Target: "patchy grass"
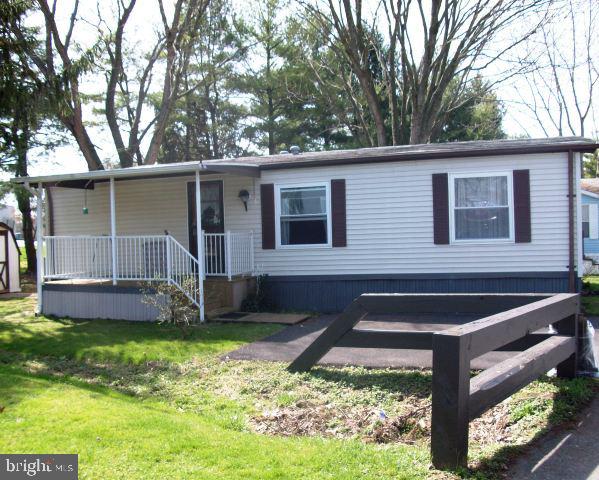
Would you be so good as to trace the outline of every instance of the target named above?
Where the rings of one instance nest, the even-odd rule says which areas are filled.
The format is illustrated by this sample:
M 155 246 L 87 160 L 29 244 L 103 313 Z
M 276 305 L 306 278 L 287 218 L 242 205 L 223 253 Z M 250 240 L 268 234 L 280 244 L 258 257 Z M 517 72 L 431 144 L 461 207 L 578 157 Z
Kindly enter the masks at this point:
M 587 292 L 587 295 L 582 296 L 582 304 L 585 314 L 589 316 L 599 316 L 599 276 L 594 276 L 590 275 L 583 278 L 583 290 Z
M 21 287 L 21 291 L 27 293 L 31 293 L 36 292 L 36 281 L 35 274 L 30 274 L 26 273 L 27 267 L 27 259 L 26 252 L 24 247 L 20 247 L 20 273 Z
M 431 372 L 407 370 L 370 370 L 356 367 L 336 368 L 317 367 L 308 373 L 290 374 L 281 363 L 220 361 L 219 354 L 274 331 L 279 327 L 235 324 L 199 326 L 190 339 L 182 339 L 178 330 L 151 324 L 121 322 L 54 320 L 31 316 L 32 301 L 20 299 L 0 302 L 0 404 L 6 408 L 0 416 L 0 452 L 79 452 L 82 478 L 381 478 L 497 478 L 513 456 L 551 426 L 571 421 L 593 394 L 594 384 L 588 379 L 565 380 L 541 378 L 470 424 L 471 469 L 453 474 L 430 471 L 429 445 Z
M 181 362 L 189 359 L 196 355 L 202 356 L 222 353 L 275 332 L 282 327 L 275 325 L 249 325 L 245 328 L 239 328 L 230 324 L 213 324 L 199 325 L 189 329 L 189 336 L 183 337 L 179 329 L 170 325 L 160 325 L 143 322 L 129 322 L 121 321 L 52 319 L 42 316 L 35 318 L 33 314 L 35 303 L 32 298 L 0 300 L 0 348 L 35 355 L 50 355 L 78 359 L 92 359 L 103 362 L 107 361 L 137 363 L 160 360 L 175 362 Z
M 358 441 L 325 440 L 317 438 L 276 438 L 217 427 L 208 420 L 188 412 L 182 412 L 158 402 L 131 398 L 102 387 L 90 387 L 84 384 L 34 376 L 3 367 L 0 371 L 0 384 L 5 410 L 0 417 L 0 450 L 4 453 L 41 452 L 51 451 L 79 453 L 80 478 L 126 478 L 130 480 L 150 478 L 186 479 L 191 478 L 246 478 L 250 479 L 297 478 L 386 478 L 419 479 L 426 478 L 426 454 L 398 445 L 391 448 L 364 444 Z

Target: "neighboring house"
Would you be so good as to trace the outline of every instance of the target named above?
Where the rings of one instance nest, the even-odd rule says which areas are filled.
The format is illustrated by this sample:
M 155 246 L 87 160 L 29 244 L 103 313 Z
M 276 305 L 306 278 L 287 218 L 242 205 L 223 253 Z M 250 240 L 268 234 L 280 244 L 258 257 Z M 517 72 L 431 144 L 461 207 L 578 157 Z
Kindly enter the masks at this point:
M 27 183 L 41 197 L 41 185 L 46 192 L 45 258 L 40 272 L 40 306 L 44 312 L 79 317 L 150 318 L 153 313 L 140 303 L 139 280 L 163 279 L 181 287 L 198 304 L 208 303 L 207 310 L 224 306 L 237 307 L 251 284 L 247 279 L 257 274 L 267 274 L 267 294 L 280 308 L 309 311 L 339 311 L 362 292 L 558 292 L 576 289 L 582 272 L 582 261 L 579 182 L 581 154 L 598 148 L 593 141 L 577 137 L 464 142 L 289 154 L 150 166 L 12 180 Z M 228 301 L 213 300 L 225 289 Z M 208 280 L 199 283 L 202 269 Z
M 0 204 L 0 222 L 5 224 L 12 229 L 15 230 L 16 215 L 15 214 L 16 210 L 15 207 L 8 205 Z
M 599 178 L 593 179 L 585 179 L 581 180 L 582 224 L 583 246 L 583 252 L 586 257 L 594 259 L 595 261 L 599 260 Z

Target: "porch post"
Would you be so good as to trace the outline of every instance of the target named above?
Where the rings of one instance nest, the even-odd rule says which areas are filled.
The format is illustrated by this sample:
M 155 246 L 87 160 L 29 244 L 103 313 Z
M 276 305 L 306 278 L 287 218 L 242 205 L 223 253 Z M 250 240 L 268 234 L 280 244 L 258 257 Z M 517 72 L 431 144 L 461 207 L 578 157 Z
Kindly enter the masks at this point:
M 36 194 L 37 198 L 36 213 L 36 259 L 37 267 L 36 265 L 37 279 L 37 313 L 41 315 L 43 306 L 42 295 L 42 287 L 44 275 L 43 268 L 43 185 L 39 182 Z
M 196 203 L 195 207 L 196 215 L 196 232 L 197 246 L 198 274 L 199 295 L 200 303 L 200 322 L 205 322 L 204 301 L 204 289 L 203 285 L 204 273 L 204 261 L 203 238 L 203 234 L 201 218 L 201 203 L 200 180 L 199 168 L 195 173 L 195 199 Z
M 112 284 L 115 285 L 117 284 L 117 261 L 116 254 L 117 256 L 116 239 L 116 218 L 115 195 L 115 184 L 114 177 L 110 177 L 110 209 L 111 231 L 111 246 L 112 268 Z

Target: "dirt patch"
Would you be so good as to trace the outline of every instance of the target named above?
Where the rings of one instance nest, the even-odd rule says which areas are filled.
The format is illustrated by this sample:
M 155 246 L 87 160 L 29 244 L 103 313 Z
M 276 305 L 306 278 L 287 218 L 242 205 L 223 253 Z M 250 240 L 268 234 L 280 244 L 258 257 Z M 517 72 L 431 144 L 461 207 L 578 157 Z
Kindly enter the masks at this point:
M 357 435 L 376 420 L 378 414 L 371 409 L 351 410 L 339 408 L 331 404 L 323 405 L 299 404 L 292 407 L 279 408 L 265 412 L 261 415 L 252 418 L 252 424 L 256 432 L 273 435 L 288 436 L 298 435 L 303 436 L 348 437 Z
M 400 415 L 388 417 L 383 410 L 365 407 L 342 408 L 334 404 L 319 404 L 304 402 L 300 402 L 293 406 L 271 409 L 251 418 L 251 425 L 256 432 L 264 434 L 286 436 L 316 436 L 341 438 L 358 437 L 370 442 L 381 443 L 413 443 L 430 435 L 430 405 L 427 400 L 413 399 L 416 407 Z
M 366 407 L 342 408 L 334 404 L 320 405 L 301 401 L 296 405 L 268 410 L 259 415 L 251 417 L 250 422 L 254 431 L 262 434 L 282 436 L 314 436 L 344 438 L 357 437 L 369 442 L 380 443 L 398 443 L 411 444 L 430 441 L 431 423 L 431 405 L 429 399 L 414 399 L 408 402 L 412 407 L 404 413 L 389 417 L 381 410 Z M 489 445 L 508 444 L 516 440 L 518 436 L 511 413 L 512 406 L 509 401 L 504 401 L 470 423 L 470 441 L 481 447 Z

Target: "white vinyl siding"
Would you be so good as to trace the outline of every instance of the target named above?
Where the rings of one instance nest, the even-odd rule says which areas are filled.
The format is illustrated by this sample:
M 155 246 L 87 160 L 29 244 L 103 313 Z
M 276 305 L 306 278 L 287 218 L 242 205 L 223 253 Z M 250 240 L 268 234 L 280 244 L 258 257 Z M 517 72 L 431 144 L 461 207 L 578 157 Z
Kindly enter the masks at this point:
M 415 273 L 524 272 L 566 272 L 568 263 L 567 153 L 381 163 L 263 171 L 260 179 L 235 176 L 203 176 L 203 180 L 224 179 L 225 229 L 233 231 L 253 231 L 255 242 L 255 264 L 258 272 L 275 276 L 310 275 L 347 275 L 356 274 L 385 275 Z M 433 173 L 464 174 L 483 172 L 511 172 L 517 169 L 530 169 L 532 242 L 528 243 L 492 242 L 488 243 L 437 245 L 433 243 L 432 179 Z M 332 179 L 346 179 L 347 248 L 284 248 L 265 250 L 261 249 L 260 183 L 271 183 L 276 185 L 329 184 Z M 166 228 L 184 245 L 188 245 L 186 183 L 194 179 L 190 177 L 170 178 L 116 182 L 117 220 L 117 234 L 161 234 Z M 88 192 L 89 215 L 82 215 L 83 190 L 53 188 L 55 235 L 110 234 L 108 183 L 96 185 L 96 190 Z M 247 213 L 238 197 L 240 189 L 246 189 L 250 194 Z
M 348 275 L 355 274 L 386 275 L 410 273 L 531 272 L 567 272 L 568 248 L 567 155 L 563 153 L 460 159 L 417 161 L 262 171 L 261 183 L 307 183 L 342 178 L 346 180 L 347 224 L 347 247 L 324 249 L 288 249 L 262 250 L 258 244 L 255 257 L 261 272 L 282 276 L 305 275 Z M 433 173 L 468 174 L 475 172 L 511 172 L 520 169 L 530 169 L 532 242 L 528 243 L 495 242 L 489 243 L 437 245 L 433 243 L 432 179 Z

